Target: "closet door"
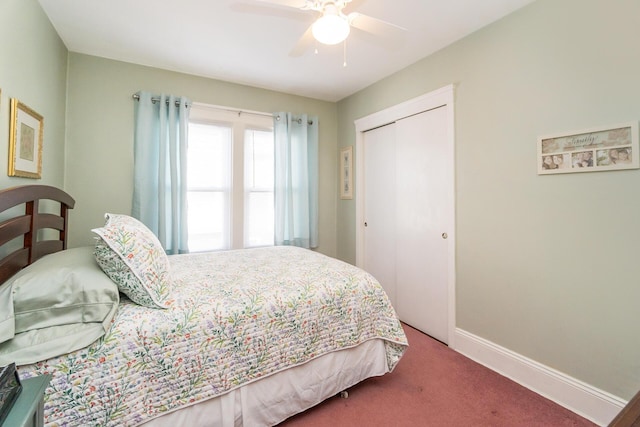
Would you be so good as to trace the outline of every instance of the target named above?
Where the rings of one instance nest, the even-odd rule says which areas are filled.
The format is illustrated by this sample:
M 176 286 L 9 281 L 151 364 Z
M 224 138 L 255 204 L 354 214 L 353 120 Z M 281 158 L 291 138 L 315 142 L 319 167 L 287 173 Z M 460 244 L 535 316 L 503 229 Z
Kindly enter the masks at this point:
M 447 190 L 448 172 L 447 151 L 446 107 L 440 107 L 396 121 L 395 138 L 396 180 L 395 214 L 396 228 L 396 308 L 402 320 L 441 341 L 448 343 L 448 244 L 446 237 L 448 214 Z
M 396 267 L 395 263 L 396 221 L 395 197 L 396 191 L 395 168 L 395 124 L 391 124 L 365 132 L 364 169 L 365 216 L 364 233 L 364 244 L 366 249 L 364 255 L 364 269 L 373 275 L 381 284 L 395 307 L 396 301 Z
M 356 265 L 369 271 L 380 281 L 390 297 L 400 320 L 448 344 L 453 335 L 455 323 L 455 276 L 454 129 L 453 86 L 448 86 L 361 118 L 355 121 L 356 131 Z

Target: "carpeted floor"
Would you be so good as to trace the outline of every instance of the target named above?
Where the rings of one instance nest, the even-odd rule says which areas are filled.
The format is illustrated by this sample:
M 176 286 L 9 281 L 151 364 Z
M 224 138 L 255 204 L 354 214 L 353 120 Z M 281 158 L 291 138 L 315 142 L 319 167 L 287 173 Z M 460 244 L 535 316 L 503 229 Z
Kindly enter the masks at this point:
M 403 426 L 490 426 L 494 427 L 539 426 L 595 426 L 591 422 L 502 376 L 465 357 L 418 331 L 405 325 L 405 329 L 410 346 L 405 355 L 393 372 L 382 377 L 369 379 L 348 390 L 349 398 L 333 397 L 319 405 L 282 423 L 280 427 L 349 426 Z

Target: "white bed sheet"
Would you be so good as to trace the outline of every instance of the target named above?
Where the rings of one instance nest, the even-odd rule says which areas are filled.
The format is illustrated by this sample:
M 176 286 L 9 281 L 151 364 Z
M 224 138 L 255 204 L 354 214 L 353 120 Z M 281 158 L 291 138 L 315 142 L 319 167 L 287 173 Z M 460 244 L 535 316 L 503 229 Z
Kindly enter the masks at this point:
M 247 384 L 223 395 L 192 406 L 175 411 L 145 423 L 144 427 L 164 427 L 187 426 L 193 427 L 272 426 L 281 422 L 293 415 L 299 413 L 352 386 L 369 377 L 380 376 L 389 372 L 384 341 L 380 339 L 372 339 L 352 348 L 333 352 L 306 363 Z

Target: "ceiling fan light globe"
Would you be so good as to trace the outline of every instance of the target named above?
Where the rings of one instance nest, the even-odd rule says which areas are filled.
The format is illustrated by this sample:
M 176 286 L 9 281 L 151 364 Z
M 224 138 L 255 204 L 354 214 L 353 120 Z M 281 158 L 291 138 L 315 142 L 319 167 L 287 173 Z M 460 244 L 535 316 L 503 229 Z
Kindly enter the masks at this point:
M 329 45 L 337 44 L 345 40 L 348 36 L 350 32 L 350 25 L 346 20 L 339 16 L 331 14 L 325 14 L 314 23 L 312 27 L 312 32 L 314 37 L 318 42 Z

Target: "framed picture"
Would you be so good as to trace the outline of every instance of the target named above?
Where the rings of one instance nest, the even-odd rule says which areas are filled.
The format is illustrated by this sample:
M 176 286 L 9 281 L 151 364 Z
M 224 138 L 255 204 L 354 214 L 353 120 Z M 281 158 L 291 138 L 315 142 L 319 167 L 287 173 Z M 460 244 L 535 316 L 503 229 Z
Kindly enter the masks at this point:
M 32 178 L 41 179 L 43 135 L 43 117 L 16 99 L 11 98 L 10 125 L 9 158 L 8 175 Z
M 640 167 L 640 152 L 638 148 L 638 122 L 631 122 L 620 125 L 589 129 L 577 132 L 569 132 L 559 135 L 541 137 L 538 139 L 537 156 L 538 174 L 549 174 L 636 169 Z
M 340 153 L 340 199 L 353 199 L 353 175 L 352 171 L 353 167 L 353 147 L 349 145 L 349 147 L 342 149 Z

